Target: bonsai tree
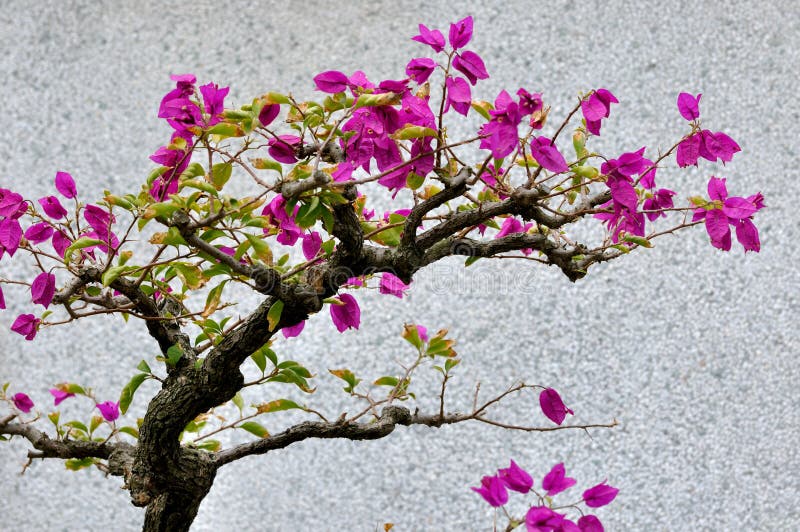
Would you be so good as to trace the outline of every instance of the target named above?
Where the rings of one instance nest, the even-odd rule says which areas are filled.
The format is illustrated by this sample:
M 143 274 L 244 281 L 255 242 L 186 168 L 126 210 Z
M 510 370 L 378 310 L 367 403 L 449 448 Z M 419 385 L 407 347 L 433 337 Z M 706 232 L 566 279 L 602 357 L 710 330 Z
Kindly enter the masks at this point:
M 638 146 L 628 151 L 600 154 L 591 147 L 619 102 L 611 91 L 599 87 L 580 94 L 566 116 L 553 117 L 543 95 L 523 88 L 498 93 L 491 102 L 473 97 L 473 87 L 490 76 L 481 56 L 470 48 L 474 20 L 468 17 L 450 25 L 448 35 L 422 25 L 414 38 L 430 56 L 411 58 L 400 78 L 371 82 L 364 72 L 324 71 L 312 80 L 321 95 L 316 101 L 299 101 L 290 94 L 266 92 L 240 108 L 226 105 L 227 89 L 182 73 L 160 103 L 159 113 L 172 131 L 168 142 L 149 157 L 157 165 L 144 182 L 89 203 L 69 172 L 56 172 L 53 196 L 26 199 L 24 191 L 0 188 L 0 261 L 24 260 L 36 273 L 28 278 L 0 278 L 0 310 L 5 307 L 2 289 L 29 291 L 32 307 L 14 317 L 11 330 L 32 341 L 52 327 L 110 314 L 146 328 L 159 354 L 152 360 L 142 360 L 118 398 L 96 397 L 92 389 L 79 383 L 59 382 L 50 389 L 54 406 L 85 397 L 86 419 L 65 421 L 37 392 L 3 384 L 0 439 L 25 438 L 31 445 L 28 459 L 61 459 L 71 471 L 93 466 L 110 475 L 121 477 L 134 505 L 147 508 L 143 530 L 188 530 L 220 467 L 246 457 L 263 454 L 309 438 L 377 439 L 389 436 L 398 425 L 442 425 L 473 421 L 526 432 L 614 427 L 614 422 L 564 424 L 574 412 L 548 384 L 514 382 L 500 394 L 484 398 L 477 385 L 470 411 L 450 411 L 446 392 L 460 362 L 449 333 L 409 322 L 398 332 L 409 343 L 408 360 L 392 375 L 365 375 L 357 368 L 309 368 L 282 355 L 272 342 L 314 332 L 305 322 L 314 313 L 327 312 L 341 334 L 360 327 L 359 290 L 377 287 L 380 293 L 402 298 L 419 270 L 448 257 L 461 257 L 466 268 L 479 260 L 514 258 L 557 268 L 572 282 L 584 278 L 594 264 L 646 251 L 658 237 L 703 224 L 714 247 L 730 251 L 733 232 L 745 251 L 760 251 L 754 216 L 764 205 L 762 194 L 730 196 L 725 178 L 710 176 L 705 187 L 682 194 L 658 185 L 662 163 L 674 156 L 679 167 L 729 161 L 741 149 L 728 135 L 702 127 L 699 94 L 679 93 L 676 109 L 688 124 L 672 145 L 659 151 Z M 535 494 L 525 515 L 507 514 L 509 530 L 525 525 L 528 530 L 603 530 L 598 518 L 570 504 L 559 506 L 551 498 L 575 484 L 561 463 L 553 467 L 537 490 L 529 473 L 513 462 L 473 488 L 494 508 L 506 505 L 509 490 Z M 314 401 L 314 376 L 325 370 L 342 381 L 354 407 L 334 413 Z M 544 418 L 523 426 L 503 422 L 498 406 L 524 393 L 536 394 Z M 427 412 L 413 406 L 418 394 L 413 377 L 425 367 L 437 372 L 441 385 L 431 391 L 439 407 Z M 149 378 L 161 383 L 143 418 L 122 421 L 140 385 Z M 618 491 L 604 481 L 584 491 L 579 502 L 593 509 L 611 502 Z M 464 139 L 451 136 L 454 121 L 473 113 L 483 124 Z M 304 419 L 277 432 L 266 429 L 265 421 L 288 411 Z M 227 446 L 215 436 L 226 431 L 247 431 L 252 441 Z M 261 304 L 243 313 L 236 302 L 255 291 Z M 266 400 L 246 405 L 242 391 L 254 387 Z M 232 180 L 249 184 L 247 196 L 230 194 Z M 376 212 L 374 198 L 385 198 L 395 206 L 387 212 Z M 220 413 L 232 403 L 234 417 Z

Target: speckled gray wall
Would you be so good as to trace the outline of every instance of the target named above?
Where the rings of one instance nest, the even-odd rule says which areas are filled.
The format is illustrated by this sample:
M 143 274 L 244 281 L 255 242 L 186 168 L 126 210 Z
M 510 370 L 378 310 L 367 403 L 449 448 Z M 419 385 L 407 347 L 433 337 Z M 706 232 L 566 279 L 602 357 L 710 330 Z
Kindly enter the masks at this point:
M 268 89 L 311 94 L 313 75 L 323 70 L 363 68 L 373 80 L 400 76 L 408 59 L 427 52 L 410 40 L 419 21 L 438 28 L 469 13 L 475 15 L 474 49 L 484 57 L 492 78 L 478 86 L 478 95 L 491 100 L 501 87 L 541 90 L 559 117 L 579 90 L 607 86 L 621 99 L 604 130 L 604 145 L 617 152 L 665 145 L 686 129 L 674 106 L 678 91 L 703 92 L 702 115 L 709 128 L 727 131 L 744 149 L 726 168 L 705 164 L 697 171 L 664 170 L 660 181 L 685 195 L 702 193 L 709 173 L 727 176 L 732 194 L 764 193 L 768 207 L 758 217 L 763 247 L 761 254 L 721 253 L 711 247 L 702 228 L 592 271 L 574 286 L 556 272 L 508 261 L 469 268 L 451 262 L 422 273 L 404 301 L 371 293 L 361 295 L 362 331 L 338 335 L 325 315 L 315 316 L 301 338 L 281 343 L 282 352 L 319 369 L 318 404 L 348 407 L 324 369 L 349 365 L 371 376 L 390 369 L 403 348 L 398 333 L 404 320 L 451 329 L 465 362 L 452 391 L 454 406 L 467 404 L 475 381 L 494 391 L 520 377 L 557 386 L 583 422 L 618 418 L 620 428 L 592 433 L 512 434 L 484 426 L 404 429 L 378 442 L 309 441 L 264 457 L 247 459 L 223 469 L 199 513 L 193 530 L 374 530 L 380 522 L 395 521 L 398 530 L 489 530 L 492 513 L 468 487 L 513 457 L 539 480 L 552 464 L 562 460 L 583 486 L 607 478 L 622 490 L 616 502 L 599 512 L 609 530 L 797 530 L 800 526 L 800 458 L 799 336 L 797 331 L 799 247 L 796 83 L 800 61 L 800 16 L 794 2 L 292 2 L 37 2 L 0 0 L 0 68 L 4 100 L 0 131 L 0 183 L 34 198 L 49 192 L 56 169 L 70 170 L 88 199 L 107 188 L 121 191 L 150 171 L 148 156 L 169 134 L 154 114 L 172 73 L 189 72 L 231 87 L 230 102 L 242 103 Z M 0 313 L 0 376 L 44 403 L 51 383 L 69 379 L 93 386 L 100 398 L 114 398 L 140 358 L 153 356 L 153 347 L 142 328 L 100 318 L 69 329 L 48 330 L 30 344 L 8 330 L 15 311 Z M 97 471 L 65 472 L 62 463 L 37 463 L 18 477 L 27 447 L 19 442 L 0 446 L 0 529 L 7 532 L 46 530 L 138 530 L 144 513 L 130 505 L 118 478 L 104 478 Z M 531 400 L 516 403 L 505 415 L 520 421 L 536 409 Z M 9 307 L 28 308 L 23 294 L 8 293 Z M 140 413 L 151 387 L 144 386 L 132 410 Z M 3 260 L 0 276 L 25 273 Z M 63 403 L 65 414 L 81 412 L 78 404 Z

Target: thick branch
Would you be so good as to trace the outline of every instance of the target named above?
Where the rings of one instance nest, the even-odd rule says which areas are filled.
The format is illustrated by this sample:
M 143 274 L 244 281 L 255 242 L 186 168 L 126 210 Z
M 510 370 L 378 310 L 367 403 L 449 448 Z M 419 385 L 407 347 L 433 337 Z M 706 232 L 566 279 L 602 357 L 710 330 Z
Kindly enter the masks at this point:
M 401 246 L 408 248 L 415 244 L 417 228 L 426 214 L 453 199 L 465 193 L 467 189 L 467 181 L 472 171 L 470 167 L 464 167 L 450 182 L 445 189 L 429 198 L 413 208 L 406 220 L 403 231 Z

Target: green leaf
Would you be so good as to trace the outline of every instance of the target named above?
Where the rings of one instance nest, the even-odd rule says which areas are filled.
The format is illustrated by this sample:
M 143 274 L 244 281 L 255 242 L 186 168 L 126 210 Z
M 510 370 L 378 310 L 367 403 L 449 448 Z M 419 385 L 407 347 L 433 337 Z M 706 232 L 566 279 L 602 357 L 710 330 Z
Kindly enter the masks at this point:
M 629 242 L 648 248 L 653 248 L 652 243 L 648 239 L 641 237 L 633 235 L 626 235 L 623 239 L 624 242 Z
M 167 349 L 167 360 L 170 366 L 175 366 L 180 359 L 183 355 L 183 351 L 179 345 L 176 344 Z
M 88 457 L 89 458 L 77 459 L 69 459 L 65 461 L 65 466 L 68 470 L 75 471 L 91 466 L 94 462 L 94 458 Z
M 85 424 L 79 421 L 75 420 L 71 421 L 67 421 L 64 425 L 83 432 L 87 434 L 89 433 L 89 431 Z
M 387 93 L 373 94 L 361 94 L 355 104 L 355 109 L 366 107 L 390 105 L 395 105 L 400 103 L 401 97 L 399 94 L 391 92 L 385 92 Z
M 465 267 L 469 267 L 470 266 L 480 259 L 482 257 L 476 256 L 469 256 L 465 261 Z
M 180 185 L 181 189 L 188 187 L 197 189 L 208 193 L 214 196 L 217 196 L 218 188 L 211 184 L 203 180 L 197 179 L 188 180 L 182 181 Z
M 85 237 L 81 237 L 73 242 L 65 251 L 64 256 L 64 262 L 67 263 L 71 262 L 72 256 L 75 251 L 79 249 L 83 249 L 89 247 L 103 244 L 103 241 L 101 240 Z
M 220 304 L 223 290 L 229 279 L 226 279 L 210 290 L 206 300 L 206 303 L 203 311 L 201 314 L 205 319 L 216 311 Z
M 264 238 L 252 234 L 246 233 L 245 236 L 249 242 L 257 258 L 266 264 L 272 264 L 273 260 L 273 255 L 270 247 Z
M 233 398 L 232 401 L 234 404 L 238 409 L 241 415 L 242 412 L 244 407 L 244 402 L 242 397 L 240 393 L 238 391 Z
M 253 158 L 249 160 L 253 166 L 257 169 L 264 170 L 272 170 L 277 172 L 282 175 L 283 169 L 282 164 L 278 162 L 271 159 L 265 158 Z
M 260 438 L 265 438 L 269 436 L 269 432 L 260 423 L 250 421 L 243 423 L 236 427 L 243 429 Z
M 445 362 L 444 366 L 446 371 L 448 372 L 454 367 L 458 365 L 461 361 L 462 360 L 454 358 L 450 358 L 445 361 Z
M 437 132 L 433 129 L 416 125 L 407 125 L 389 136 L 396 140 L 405 140 L 428 137 L 437 137 Z
M 383 376 L 373 382 L 373 385 L 384 386 L 388 386 L 395 387 L 399 383 L 399 379 L 395 377 L 387 376 Z
M 150 374 L 152 371 L 150 367 L 146 362 L 145 360 L 141 360 L 139 364 L 137 365 L 136 369 L 140 370 L 142 372 Z
M 202 274 L 202 270 L 197 266 L 192 264 L 179 262 L 173 262 L 169 264 L 174 270 L 185 286 L 190 289 L 197 289 L 203 286 L 206 281 Z
M 405 324 L 404 329 L 402 334 L 402 338 L 418 349 L 421 349 L 423 345 L 423 342 L 419 335 L 419 332 L 416 325 L 412 324 Z
M 282 94 L 274 92 L 270 92 L 265 95 L 265 99 L 267 104 L 272 104 L 276 103 L 281 104 L 290 104 L 291 100 L 286 96 Z
M 129 266 L 123 265 L 119 266 L 112 267 L 105 271 L 102 276 L 101 279 L 103 286 L 108 286 L 112 283 L 118 278 L 126 273 L 139 269 L 137 266 Z
M 196 445 L 197 449 L 202 449 L 211 452 L 217 452 L 221 447 L 221 443 L 219 440 L 209 439 L 205 439 Z
M 74 383 L 66 383 L 56 386 L 56 387 L 68 393 L 72 393 L 82 395 L 86 395 L 85 389 L 79 385 Z
M 127 426 L 118 428 L 119 432 L 125 433 L 137 439 L 139 438 L 139 433 L 137 429 L 133 427 Z
M 274 331 L 278 324 L 284 307 L 283 301 L 277 299 L 272 305 L 269 310 L 267 315 L 268 327 L 268 331 Z
M 226 163 L 217 163 L 212 166 L 211 174 L 210 178 L 211 182 L 218 191 L 223 189 L 224 185 L 228 182 L 232 174 L 232 163 L 224 162 Z
M 55 412 L 49 413 L 47 416 L 53 425 L 57 427 L 59 423 L 60 414 L 59 410 Z
M 487 120 L 490 120 L 491 118 L 489 111 L 494 109 L 494 106 L 490 102 L 481 100 L 472 100 L 471 107 Z
M 123 389 L 119 401 L 120 412 L 124 415 L 127 411 L 129 406 L 133 399 L 135 393 L 138 388 L 149 376 L 147 373 L 140 373 L 133 376 L 133 377 Z
M 266 357 L 263 351 L 259 349 L 251 355 L 250 359 L 251 358 L 257 366 L 263 375 L 265 373 L 266 365 Z
M 154 203 L 148 206 L 142 215 L 143 219 L 147 220 L 158 217 L 161 218 L 168 218 L 175 212 L 180 209 L 180 206 L 171 201 L 167 202 Z
M 362 381 L 356 377 L 351 370 L 347 369 L 341 369 L 333 370 L 329 369 L 329 372 L 333 375 L 345 381 L 349 385 L 343 389 L 348 393 L 353 393 L 354 389 Z
M 220 122 L 207 130 L 207 133 L 211 135 L 217 135 L 222 138 L 235 137 L 243 136 L 244 132 L 242 128 L 235 124 Z
M 96 415 L 92 417 L 89 428 L 90 434 L 94 432 L 99 425 L 104 421 L 104 417 Z
M 281 411 L 292 409 L 302 409 L 302 407 L 293 401 L 286 399 L 278 399 L 269 402 L 256 405 L 252 405 L 257 408 L 259 414 Z

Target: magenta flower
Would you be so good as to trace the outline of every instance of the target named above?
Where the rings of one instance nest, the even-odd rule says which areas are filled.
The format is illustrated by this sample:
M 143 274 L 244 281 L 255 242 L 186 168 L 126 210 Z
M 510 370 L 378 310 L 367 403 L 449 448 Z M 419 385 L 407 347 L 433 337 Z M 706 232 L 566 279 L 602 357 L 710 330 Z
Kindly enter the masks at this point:
M 557 391 L 551 388 L 547 388 L 540 393 L 539 400 L 542 411 L 550 420 L 559 425 L 564 421 L 567 413 L 574 415 L 573 411 L 565 406 L 560 396 Z
M 48 196 L 38 200 L 38 201 L 47 215 L 51 218 L 56 219 L 60 219 L 67 215 L 67 211 L 60 203 L 58 199 L 54 196 Z
M 703 130 L 687 137 L 679 144 L 676 153 L 676 161 L 680 167 L 685 167 L 691 165 L 697 165 L 698 158 L 702 157 L 712 162 L 720 160 L 724 163 L 732 160 L 733 155 L 741 150 L 740 146 L 730 137 L 726 134 L 722 132 L 718 132 L 714 133 L 709 130 Z
M 443 34 L 438 29 L 431 30 L 421 23 L 418 27 L 419 31 L 419 35 L 412 37 L 412 40 L 425 44 L 433 48 L 435 52 L 439 53 L 445 48 L 445 40 Z
M 66 172 L 59 171 L 56 175 L 55 182 L 55 187 L 61 195 L 68 199 L 72 199 L 76 197 L 77 193 L 76 186 L 74 180 L 70 174 Z
M 547 475 L 546 474 L 542 481 L 542 489 L 546 490 L 548 496 L 553 496 L 564 491 L 576 484 L 576 480 L 573 478 L 565 476 L 565 468 L 563 462 L 555 465 Z
M 318 90 L 326 93 L 333 94 L 345 91 L 349 85 L 349 81 L 346 75 L 339 71 L 326 71 L 319 74 L 313 78 L 314 81 Z
M 556 530 L 560 531 L 565 530 L 563 527 L 565 520 L 564 516 L 545 506 L 535 506 L 530 508 L 526 514 L 525 520 L 526 530 L 529 532 L 551 532 Z
M 0 250 L 3 250 L 11 256 L 13 256 L 18 248 L 22 237 L 22 229 L 17 219 L 13 218 L 6 218 L 0 221 Z
M 159 118 L 169 102 L 176 99 L 186 99 L 194 93 L 194 85 L 196 82 L 196 77 L 191 74 L 184 74 L 182 75 L 171 75 L 170 78 L 176 82 L 176 88 L 165 95 L 162 99 L 159 109 Z
M 172 145 L 168 146 L 162 146 L 155 153 L 150 156 L 151 160 L 168 169 L 158 178 L 154 181 L 150 191 L 151 196 L 156 199 L 161 200 L 165 199 L 168 195 L 176 193 L 178 189 L 178 178 L 183 171 L 188 167 L 191 159 L 192 147 L 188 147 L 184 149 L 179 149 Z M 191 135 L 174 133 L 171 140 L 174 141 L 178 138 L 183 138 L 187 143 L 191 141 Z
M 601 121 L 609 116 L 611 103 L 618 103 L 617 98 L 607 89 L 602 88 L 596 90 L 587 98 L 581 102 L 581 109 L 586 122 L 587 130 L 594 135 L 600 135 Z
M 489 79 L 489 75 L 483 62 L 479 55 L 471 51 L 464 51 L 455 56 L 452 63 L 454 68 L 466 76 L 473 86 L 477 83 L 477 80 Z
M 530 144 L 531 154 L 538 163 L 544 168 L 556 173 L 567 172 L 569 168 L 564 157 L 555 146 L 551 144 L 551 140 L 543 135 L 534 139 Z
M 393 274 L 385 271 L 382 276 L 379 286 L 379 292 L 382 294 L 390 294 L 402 299 L 404 293 L 409 287 L 409 285 L 404 283 L 403 281 Z
M 54 248 L 60 257 L 64 257 L 64 254 L 67 248 L 71 245 L 71 241 L 66 234 L 61 231 L 55 231 L 52 237 L 52 244 Z
M 421 84 L 427 80 L 433 72 L 437 64 L 431 58 L 415 58 L 410 61 L 407 66 L 405 71 L 407 76 L 415 81 L 416 83 Z
M 66 399 L 70 397 L 74 397 L 76 395 L 73 393 L 69 393 L 64 391 L 57 388 L 54 388 L 49 390 L 49 391 L 54 398 L 54 405 L 57 406 Z
M 604 506 L 612 502 L 620 490 L 606 484 L 606 481 L 603 482 L 583 492 L 583 500 L 588 507 L 595 508 Z
M 705 220 L 705 225 L 713 246 L 728 252 L 731 247 L 731 225 L 735 227 L 737 239 L 742 245 L 745 250 L 758 252 L 760 248 L 760 242 L 757 229 L 752 221 L 753 215 L 764 207 L 763 196 L 759 193 L 748 198 L 738 197 L 729 197 L 725 183 L 725 179 L 711 176 L 708 185 L 708 193 L 711 201 L 715 202 L 714 208 L 708 210 L 701 208 L 695 209 L 692 221 Z
M 268 104 L 264 105 L 259 113 L 259 121 L 264 128 L 274 121 L 277 117 L 280 111 L 280 104 Z
M 589 514 L 583 516 L 579 519 L 577 524 L 581 532 L 604 532 L 604 528 L 602 524 L 598 518 L 593 515 Z
M 32 303 L 40 304 L 47 308 L 51 302 L 55 292 L 55 275 L 49 273 L 41 272 L 34 280 L 31 286 Z
M 6 305 L 3 292 L 2 290 L 2 286 L 0 284 L 0 310 L 5 309 L 6 309 Z
M 119 402 L 105 401 L 107 402 L 99 403 L 96 406 L 100 411 L 103 418 L 107 421 L 112 422 L 118 419 L 120 413 L 119 408 Z
M 501 469 L 498 470 L 498 476 L 503 482 L 507 488 L 524 494 L 529 492 L 533 484 L 533 479 L 526 471 L 521 468 L 511 459 L 509 468 Z
M 473 16 L 469 16 L 450 25 L 449 34 L 449 42 L 454 49 L 458 49 L 467 45 L 471 39 L 473 32 Z
M 419 325 L 415 325 L 416 329 L 417 329 L 418 335 L 423 342 L 427 342 L 429 338 L 427 332 L 427 328 L 423 326 Z
M 270 138 L 268 142 L 268 153 L 277 161 L 288 164 L 292 164 L 296 162 L 297 158 L 295 154 L 295 150 L 301 142 L 302 138 L 292 135 L 281 135 L 276 138 Z
M 447 96 L 445 110 L 446 113 L 452 106 L 455 111 L 462 115 L 466 116 L 469 110 L 471 103 L 471 93 L 469 85 L 463 78 L 457 77 L 452 77 L 448 76 L 446 80 Z
M 222 114 L 224 110 L 224 99 L 230 91 L 229 87 L 220 88 L 216 83 L 209 83 L 200 87 L 199 89 L 203 97 L 204 107 L 206 112 L 209 116 L 206 126 L 212 126 L 222 121 Z
M 502 506 L 508 502 L 508 493 L 502 480 L 497 476 L 484 476 L 481 481 L 481 487 L 471 487 L 471 489 L 482 496 L 487 503 L 494 507 Z
M 683 92 L 679 94 L 677 101 L 677 107 L 682 117 L 689 121 L 699 118 L 699 102 L 702 95 L 701 93 L 696 96 Z
M 521 233 L 525 233 L 534 225 L 530 223 L 523 225 L 518 219 L 511 217 L 505 219 L 501 227 L 500 231 L 496 234 L 495 239 L 501 238 L 510 234 Z
M 42 222 L 33 225 L 25 231 L 25 238 L 30 242 L 36 244 L 49 240 L 53 234 L 54 230 L 47 222 Z
M 519 107 L 521 115 L 525 116 L 542 110 L 544 106 L 541 93 L 530 93 L 521 87 L 517 92 L 519 99 Z
M 666 212 L 657 212 L 663 209 L 668 209 L 673 207 L 674 205 L 672 197 L 676 195 L 674 191 L 662 188 L 654 192 L 652 197 L 645 200 L 643 204 L 643 210 L 648 211 L 655 211 L 653 212 L 646 212 L 647 217 L 651 222 L 661 216 L 666 217 Z
M 25 413 L 29 413 L 34 406 L 33 401 L 29 397 L 29 396 L 23 393 L 17 393 L 11 397 L 16 408 Z
M 305 320 L 293 326 L 289 327 L 284 327 L 281 331 L 284 337 L 288 339 L 288 338 L 297 337 L 303 331 L 305 324 Z
M 36 335 L 38 326 L 41 320 L 30 314 L 22 314 L 16 318 L 11 327 L 11 330 L 25 337 L 25 339 L 29 341 L 33 340 Z
M 360 309 L 356 300 L 350 294 L 340 294 L 337 299 L 342 304 L 331 304 L 330 309 L 331 317 L 337 329 L 340 333 L 350 328 L 358 329 L 360 325 Z
M 27 211 L 27 206 L 23 197 L 19 194 L 3 188 L 0 188 L 0 216 L 16 219 L 22 216 Z
M 502 90 L 495 100 L 495 109 L 490 111 L 491 119 L 480 128 L 479 133 L 485 137 L 481 139 L 480 148 L 485 149 L 490 149 L 494 158 L 502 158 L 513 152 L 518 147 L 518 126 L 522 118 L 519 106 L 506 91 Z
M 322 241 L 320 234 L 314 231 L 309 234 L 300 236 L 303 240 L 302 247 L 302 251 L 306 260 L 311 260 L 316 257 L 321 247 Z

